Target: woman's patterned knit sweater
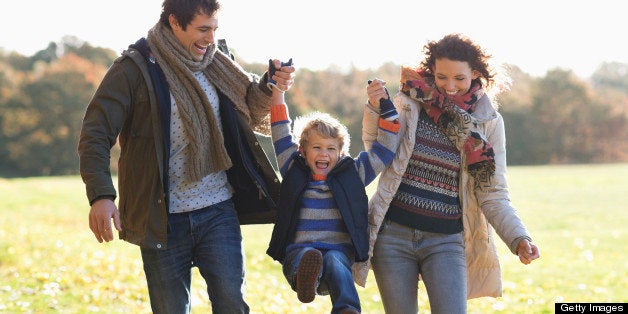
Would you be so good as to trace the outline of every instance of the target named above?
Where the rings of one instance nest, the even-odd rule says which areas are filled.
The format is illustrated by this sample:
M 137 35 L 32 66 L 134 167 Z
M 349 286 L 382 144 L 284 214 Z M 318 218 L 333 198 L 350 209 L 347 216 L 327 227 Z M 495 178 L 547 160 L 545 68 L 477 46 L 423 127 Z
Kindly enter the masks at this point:
M 427 115 L 422 108 L 416 131 L 416 142 L 409 162 L 401 183 L 387 213 L 387 217 L 393 221 L 413 228 L 429 232 L 452 234 L 462 231 L 462 224 L 461 219 L 462 213 L 458 198 L 458 189 L 461 160 L 459 151 Z

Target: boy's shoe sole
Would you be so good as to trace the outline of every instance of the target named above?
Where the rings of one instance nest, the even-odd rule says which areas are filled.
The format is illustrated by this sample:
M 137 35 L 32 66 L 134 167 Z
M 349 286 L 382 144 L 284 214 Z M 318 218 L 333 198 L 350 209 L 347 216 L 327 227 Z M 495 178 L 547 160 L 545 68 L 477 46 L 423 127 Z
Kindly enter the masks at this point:
M 309 303 L 314 300 L 316 292 L 316 286 L 319 274 L 322 267 L 322 256 L 321 252 L 315 249 L 313 249 L 304 253 L 301 259 L 297 270 L 296 279 L 297 295 L 299 300 L 304 303 Z

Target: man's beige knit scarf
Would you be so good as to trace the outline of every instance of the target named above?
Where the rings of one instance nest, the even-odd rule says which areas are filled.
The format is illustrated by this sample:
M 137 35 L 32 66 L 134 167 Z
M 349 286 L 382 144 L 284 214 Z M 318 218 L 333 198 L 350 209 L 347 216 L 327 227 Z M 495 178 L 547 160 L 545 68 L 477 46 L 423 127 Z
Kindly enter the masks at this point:
M 224 138 L 206 94 L 194 76 L 194 72 L 202 71 L 211 83 L 234 102 L 237 110 L 242 112 L 249 119 L 249 111 L 245 101 L 248 85 L 251 80 L 250 75 L 228 57 L 216 49 L 216 44 L 211 44 L 202 61 L 196 61 L 188 51 L 178 42 L 171 29 L 158 22 L 148 33 L 147 40 L 152 54 L 164 73 L 173 96 L 183 123 L 184 133 L 189 141 L 186 154 L 188 159 L 185 164 L 185 170 L 186 178 L 192 182 L 198 181 L 208 174 L 229 169 L 232 164 L 224 145 Z

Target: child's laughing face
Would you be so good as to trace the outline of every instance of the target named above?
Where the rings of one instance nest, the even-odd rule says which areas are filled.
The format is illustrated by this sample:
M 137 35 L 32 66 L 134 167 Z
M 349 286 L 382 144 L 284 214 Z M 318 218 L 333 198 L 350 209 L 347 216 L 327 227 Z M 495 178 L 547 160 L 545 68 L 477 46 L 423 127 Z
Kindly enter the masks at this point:
M 314 132 L 309 138 L 305 148 L 304 148 L 302 152 L 309 166 L 314 174 L 326 176 L 336 164 L 340 156 L 341 149 L 340 144 L 340 140 L 336 138 L 325 138 Z

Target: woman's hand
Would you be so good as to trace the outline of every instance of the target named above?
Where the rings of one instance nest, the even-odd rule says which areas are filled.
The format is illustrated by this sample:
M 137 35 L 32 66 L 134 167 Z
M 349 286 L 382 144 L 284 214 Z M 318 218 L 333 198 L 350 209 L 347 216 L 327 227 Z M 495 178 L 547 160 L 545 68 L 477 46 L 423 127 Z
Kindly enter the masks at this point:
M 380 99 L 388 99 L 388 96 L 385 89 L 386 82 L 380 79 L 375 78 L 371 83 L 367 85 L 367 94 L 369 99 L 369 103 L 375 107 L 379 109 Z
M 540 257 L 539 249 L 536 245 L 530 242 L 526 239 L 522 239 L 519 243 L 517 247 L 517 254 L 521 262 L 526 265 L 531 263 L 534 260 Z

